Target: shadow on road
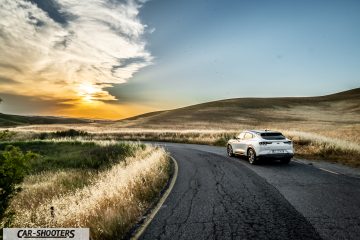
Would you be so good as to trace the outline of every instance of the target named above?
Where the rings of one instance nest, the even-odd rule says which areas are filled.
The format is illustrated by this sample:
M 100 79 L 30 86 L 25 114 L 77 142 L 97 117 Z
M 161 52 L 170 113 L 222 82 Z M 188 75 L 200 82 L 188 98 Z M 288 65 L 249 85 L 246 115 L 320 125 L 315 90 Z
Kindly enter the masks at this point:
M 295 165 L 291 162 L 287 164 L 281 162 L 280 160 L 276 159 L 259 159 L 255 165 L 254 166 L 258 165 L 263 166 L 277 167 L 286 168 L 290 168 Z M 238 161 L 244 161 L 244 163 L 246 162 L 251 166 L 252 166 L 248 161 L 246 157 L 242 156 L 237 156 L 233 158 L 240 160 Z

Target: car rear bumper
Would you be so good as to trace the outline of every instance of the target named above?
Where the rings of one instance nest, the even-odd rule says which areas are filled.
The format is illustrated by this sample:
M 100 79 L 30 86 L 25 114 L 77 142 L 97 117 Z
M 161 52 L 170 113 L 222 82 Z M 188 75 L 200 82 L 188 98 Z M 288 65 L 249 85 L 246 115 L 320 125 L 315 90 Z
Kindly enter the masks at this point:
M 258 156 L 259 159 L 280 159 L 287 158 L 291 158 L 295 155 L 292 153 L 277 153 L 275 154 L 263 154 Z

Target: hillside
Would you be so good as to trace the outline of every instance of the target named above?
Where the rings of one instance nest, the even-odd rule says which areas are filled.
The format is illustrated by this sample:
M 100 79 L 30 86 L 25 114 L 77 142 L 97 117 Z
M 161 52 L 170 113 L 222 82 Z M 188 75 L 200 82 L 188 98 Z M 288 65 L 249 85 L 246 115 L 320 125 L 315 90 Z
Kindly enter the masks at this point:
M 360 124 L 360 88 L 356 88 L 351 90 L 325 96 L 309 97 L 292 97 L 270 98 L 243 98 L 229 99 L 199 104 L 172 110 L 149 113 L 123 120 L 118 121 L 115 125 L 120 127 L 159 128 L 195 129 L 218 128 L 237 128 L 240 126 L 267 126 L 272 127 L 281 125 L 281 127 L 293 127 L 300 123 L 303 126 L 318 128 L 318 126 L 341 126 L 345 127 L 354 126 Z
M 171 110 L 148 113 L 117 121 L 92 121 L 80 119 L 72 119 L 48 117 L 30 117 L 0 114 L 0 127 L 6 127 L 24 125 L 30 125 L 21 129 L 25 130 L 44 131 L 55 131 L 73 128 L 93 132 L 127 132 L 135 130 L 140 133 L 144 130 L 179 130 L 192 131 L 213 130 L 238 131 L 242 129 L 272 129 L 298 131 L 318 134 L 329 137 L 344 139 L 360 143 L 360 88 L 325 96 L 309 97 L 254 98 L 240 98 L 215 101 Z
M 7 127 L 23 125 L 42 124 L 65 124 L 84 123 L 88 123 L 91 121 L 83 119 L 67 118 L 54 117 L 32 116 L 26 116 L 12 115 L 0 113 L 0 127 Z

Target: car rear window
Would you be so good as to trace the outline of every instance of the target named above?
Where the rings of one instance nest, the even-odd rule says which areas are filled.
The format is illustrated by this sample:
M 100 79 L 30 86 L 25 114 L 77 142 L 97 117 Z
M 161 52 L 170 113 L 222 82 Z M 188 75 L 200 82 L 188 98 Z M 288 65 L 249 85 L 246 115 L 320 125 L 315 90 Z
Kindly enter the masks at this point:
M 270 140 L 281 140 L 285 139 L 285 135 L 284 137 L 281 133 L 277 132 L 265 132 L 267 133 L 262 133 L 260 134 L 263 139 Z

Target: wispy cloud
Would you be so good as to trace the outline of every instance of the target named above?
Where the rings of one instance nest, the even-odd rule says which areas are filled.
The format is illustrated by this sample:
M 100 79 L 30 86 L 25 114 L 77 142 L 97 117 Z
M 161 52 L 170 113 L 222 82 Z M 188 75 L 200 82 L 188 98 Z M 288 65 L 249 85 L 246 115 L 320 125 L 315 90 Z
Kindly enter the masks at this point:
M 145 48 L 146 42 L 143 36 L 147 30 L 145 25 L 140 21 L 138 14 L 144 1 L 134 0 L 88 0 L 84 1 L 72 0 L 35 1 L 17 0 L 0 0 L 0 53 L 1 91 L 13 94 L 41 97 L 45 99 L 56 99 L 70 103 L 83 100 L 95 100 L 104 101 L 116 99 L 105 89 L 115 84 L 124 83 L 143 67 L 151 64 L 152 56 Z
M 4 77 L 0 75 L 0 85 L 9 84 L 17 84 L 18 82 L 12 79 L 5 77 Z

